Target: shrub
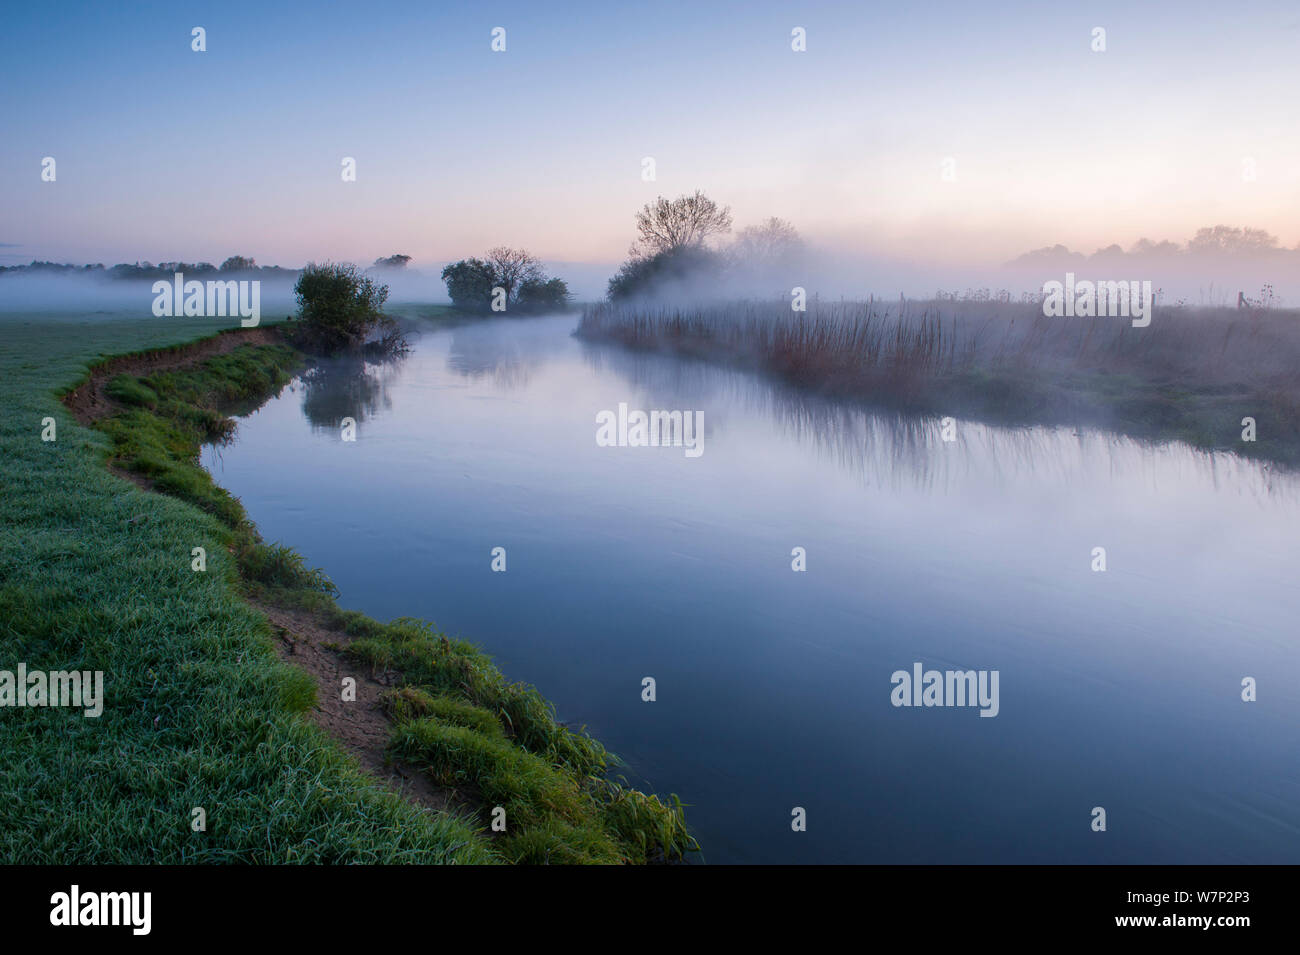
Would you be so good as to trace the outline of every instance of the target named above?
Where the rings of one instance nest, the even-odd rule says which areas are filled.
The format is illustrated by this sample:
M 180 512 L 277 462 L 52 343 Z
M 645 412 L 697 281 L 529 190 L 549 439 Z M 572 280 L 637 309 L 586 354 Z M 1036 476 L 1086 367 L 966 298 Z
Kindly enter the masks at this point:
M 701 298 L 701 292 L 719 283 L 727 263 L 721 255 L 701 245 L 690 245 L 670 249 L 645 257 L 635 257 L 626 262 L 608 283 L 607 296 L 612 301 L 632 301 L 637 299 L 684 297 L 688 299 Z
M 518 304 L 520 308 L 530 311 L 551 311 L 565 308 L 569 303 L 570 294 L 566 283 L 557 277 L 546 281 L 532 280 L 524 282 L 519 291 Z
M 488 264 L 476 258 L 470 258 L 449 265 L 443 269 L 441 276 L 447 285 L 449 295 L 454 306 L 459 309 L 472 312 L 487 312 L 490 307 L 493 287 L 496 283 L 493 271 Z
M 388 295 L 388 288 L 363 275 L 353 264 L 309 263 L 302 272 L 295 286 L 302 324 L 299 330 L 300 345 L 329 353 L 363 347 L 377 330 L 384 342 L 396 342 L 396 323 L 381 311 Z

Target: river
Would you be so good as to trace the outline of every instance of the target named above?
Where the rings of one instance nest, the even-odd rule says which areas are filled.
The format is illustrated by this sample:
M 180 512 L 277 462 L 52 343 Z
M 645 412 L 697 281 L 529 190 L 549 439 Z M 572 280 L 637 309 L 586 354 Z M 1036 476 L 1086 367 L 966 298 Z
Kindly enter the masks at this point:
M 947 442 L 940 424 L 821 400 L 739 371 L 576 340 L 574 315 L 425 328 L 401 362 L 328 364 L 241 420 L 234 443 L 204 451 L 204 464 L 243 504 L 266 538 L 293 546 L 341 587 L 341 605 L 384 619 L 417 615 L 486 649 L 510 678 L 535 684 L 568 724 L 583 725 L 627 762 L 631 782 L 681 796 L 707 862 L 1056 863 L 1300 863 L 1299 479 L 1259 462 L 1069 428 L 1000 429 L 958 419 Z M 626 407 L 701 412 L 701 455 L 679 447 L 599 447 L 598 412 Z M 898 706 L 893 674 L 923 670 L 997 672 L 996 706 Z M 342 417 L 356 419 L 356 441 L 342 440 Z M 505 548 L 506 571 L 491 570 L 495 547 Z M 1245 679 L 1256 680 L 1256 701 L 1242 700 Z M 643 701 L 644 678 L 654 679 L 655 701 Z

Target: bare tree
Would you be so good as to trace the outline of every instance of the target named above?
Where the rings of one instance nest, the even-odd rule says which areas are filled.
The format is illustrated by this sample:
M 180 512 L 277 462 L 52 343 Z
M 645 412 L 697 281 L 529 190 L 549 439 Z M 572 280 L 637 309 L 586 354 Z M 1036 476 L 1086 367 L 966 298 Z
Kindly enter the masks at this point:
M 633 254 L 650 255 L 703 244 L 708 237 L 730 231 L 732 219 L 729 207 L 720 207 L 698 190 L 692 195 L 684 195 L 672 200 L 659 197 L 655 202 L 647 204 L 636 216 L 639 239 L 633 247 Z
M 517 300 L 519 288 L 526 282 L 541 282 L 545 280 L 545 275 L 539 260 L 524 250 L 505 247 L 495 247 L 486 254 L 486 262 L 491 268 L 495 281 L 506 291 L 507 303 Z
M 731 250 L 732 257 L 739 265 L 754 267 L 774 266 L 788 263 L 796 257 L 802 248 L 802 241 L 796 229 L 788 221 L 771 216 L 760 225 L 748 227 L 739 231 Z

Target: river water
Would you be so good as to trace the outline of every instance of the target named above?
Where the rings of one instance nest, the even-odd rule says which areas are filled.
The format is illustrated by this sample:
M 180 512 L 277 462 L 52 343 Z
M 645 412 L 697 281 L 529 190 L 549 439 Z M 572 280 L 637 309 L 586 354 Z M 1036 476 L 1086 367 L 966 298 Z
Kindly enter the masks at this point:
M 205 451 L 204 465 L 242 501 L 266 538 L 294 546 L 341 587 L 341 605 L 384 619 L 419 615 L 489 651 L 509 678 L 536 684 L 566 722 L 585 726 L 627 762 L 631 782 L 682 797 L 707 862 L 949 862 L 1300 863 L 1299 480 L 1260 463 L 1066 428 L 1001 429 L 958 419 L 950 442 L 938 423 L 826 402 L 745 373 L 574 339 L 575 316 L 425 328 L 399 363 L 326 365 L 241 421 L 234 444 Z M 598 412 L 628 409 L 701 412 L 702 455 L 677 447 L 602 447 L 596 442 Z M 970 706 L 895 706 L 895 672 L 997 671 L 996 713 Z M 342 440 L 342 417 L 356 419 L 356 441 Z M 491 570 L 495 547 L 505 548 L 506 572 Z M 1244 679 L 1256 680 L 1256 701 L 1243 701 Z M 644 678 L 654 679 L 655 701 L 643 701 Z M 802 547 L 806 571 L 791 569 Z

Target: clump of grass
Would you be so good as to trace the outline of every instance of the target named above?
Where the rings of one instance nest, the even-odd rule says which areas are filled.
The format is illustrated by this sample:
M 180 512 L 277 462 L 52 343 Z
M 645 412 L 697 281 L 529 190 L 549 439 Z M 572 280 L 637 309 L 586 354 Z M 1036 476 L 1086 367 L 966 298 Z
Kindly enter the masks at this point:
M 503 853 L 511 862 L 538 862 L 615 863 L 629 861 L 601 824 L 597 808 L 572 775 L 551 766 L 545 759 L 511 744 L 508 740 L 434 718 L 419 718 L 397 726 L 390 747 L 395 756 L 423 765 L 433 780 L 445 786 L 470 785 L 479 793 L 484 806 L 505 808 L 507 828 Z M 535 830 L 564 836 L 530 843 L 527 853 L 510 848 L 517 836 L 527 836 Z
M 466 641 L 450 639 L 434 630 L 428 622 L 402 617 L 387 625 L 362 627 L 365 635 L 349 644 L 348 654 L 377 670 L 397 670 L 408 683 L 436 696 L 456 695 L 493 714 L 519 746 L 565 766 L 579 776 L 601 775 L 610 767 L 614 760 L 601 744 L 583 731 L 574 731 L 556 722 L 554 708 L 533 686 L 509 682 L 487 655 Z
M 408 686 L 386 694 L 383 699 L 385 710 L 394 722 L 400 724 L 424 717 L 430 717 L 447 724 L 461 726 L 491 738 L 504 738 L 504 730 L 496 716 L 488 710 L 449 696 L 435 696 L 417 688 Z
M 118 375 L 109 381 L 104 388 L 109 397 L 124 404 L 133 406 L 151 408 L 156 406 L 159 399 L 156 393 L 137 378 L 126 375 Z
M 485 806 L 503 810 L 505 827 L 494 847 L 510 862 L 531 864 L 640 864 L 680 857 L 697 846 L 686 834 L 680 803 L 669 809 L 657 800 L 608 780 L 582 780 L 494 734 L 434 717 L 417 717 L 397 726 L 390 749 L 396 756 L 423 765 L 433 779 L 447 786 L 472 785 Z
M 620 836 L 623 843 L 636 846 L 636 855 L 650 863 L 675 861 L 685 858 L 687 854 L 699 851 L 699 846 L 685 824 L 685 806 L 674 793 L 666 805 L 657 796 L 644 793 L 628 786 L 606 780 L 593 781 L 593 787 L 606 825 Z
M 311 591 L 337 596 L 338 590 L 322 569 L 308 568 L 303 557 L 291 548 L 280 544 L 268 545 L 260 541 L 245 539 L 238 550 L 238 565 L 241 573 L 246 580 L 271 588 L 301 591 Z
M 345 652 L 378 671 L 397 672 L 405 685 L 385 698 L 388 711 L 397 725 L 391 745 L 394 755 L 423 764 L 435 780 L 446 785 L 473 785 L 486 806 L 503 805 L 512 823 L 501 849 L 514 862 L 659 862 L 680 860 L 699 848 L 687 830 L 683 805 L 673 796 L 667 804 L 605 775 L 618 760 L 583 730 L 576 731 L 557 723 L 553 707 L 531 686 L 508 682 L 486 655 L 468 643 L 441 635 L 425 622 L 403 618 L 386 625 L 352 619 L 349 623 L 358 635 Z

